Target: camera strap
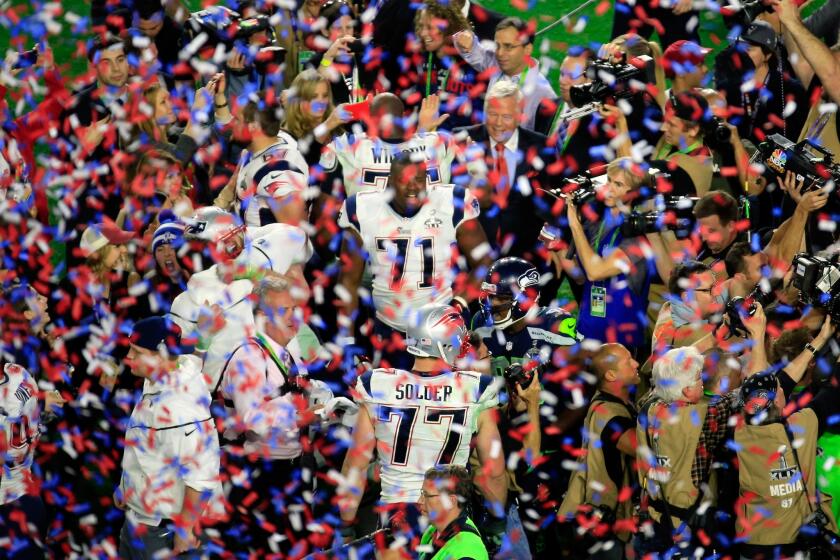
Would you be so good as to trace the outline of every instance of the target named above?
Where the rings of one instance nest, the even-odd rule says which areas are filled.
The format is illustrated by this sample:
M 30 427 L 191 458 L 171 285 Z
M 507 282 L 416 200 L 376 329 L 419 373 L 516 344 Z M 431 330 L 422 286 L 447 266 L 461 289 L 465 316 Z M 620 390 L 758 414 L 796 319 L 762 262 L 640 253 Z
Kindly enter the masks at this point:
M 661 160 L 667 159 L 667 157 L 678 154 L 689 155 L 703 145 L 701 141 L 697 141 L 682 149 L 676 151 L 672 151 L 675 146 L 665 143 L 658 153 L 656 159 Z
M 810 494 L 808 490 L 807 483 L 804 470 L 803 470 L 799 459 L 798 452 L 794 444 L 793 437 L 789 429 L 789 426 L 786 420 L 782 420 L 782 424 L 787 438 L 793 453 L 794 459 L 799 470 L 801 479 L 803 484 L 803 489 L 811 514 L 814 514 L 819 506 L 814 502 L 812 502 Z

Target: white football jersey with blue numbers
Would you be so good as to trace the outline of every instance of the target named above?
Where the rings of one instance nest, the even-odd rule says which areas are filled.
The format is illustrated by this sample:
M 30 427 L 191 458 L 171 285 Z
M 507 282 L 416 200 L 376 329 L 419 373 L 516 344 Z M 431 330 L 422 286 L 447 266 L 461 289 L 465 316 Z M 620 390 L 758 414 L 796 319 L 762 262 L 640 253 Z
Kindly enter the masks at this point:
M 237 178 L 234 209 L 248 228 L 277 223 L 272 208 L 272 204 L 282 205 L 282 199 L 295 192 L 303 194 L 308 185 L 309 177 L 308 166 L 294 139 L 282 130 L 278 137 L 278 142 L 255 154 L 245 153 Z
M 377 318 L 394 329 L 404 333 L 413 313 L 428 304 L 447 304 L 452 298 L 452 284 L 456 276 L 455 261 L 456 230 L 466 222 L 479 216 L 479 203 L 467 188 L 451 185 L 427 187 L 425 200 L 420 210 L 412 217 L 405 217 L 397 213 L 390 204 L 392 190 L 363 192 L 346 199 L 338 221 L 340 227 L 354 230 L 361 236 L 364 247 L 356 250 L 363 250 L 367 255 L 369 269 L 373 277 L 373 298 Z
M 0 462 L 0 476 L 0 505 L 11 502 L 30 492 L 35 482 L 31 470 L 35 447 L 40 435 L 40 408 L 38 404 L 38 388 L 34 379 L 27 370 L 17 364 L 5 363 L 0 371 Z
M 449 372 L 431 375 L 423 375 L 396 369 L 375 369 L 360 376 L 356 383 L 357 401 L 366 408 L 373 422 L 378 460 L 381 467 L 381 500 L 387 503 L 418 502 L 426 470 L 434 466 L 452 464 L 466 466 L 469 457 L 471 438 L 478 428 L 477 424 L 480 412 L 498 405 L 498 386 L 493 377 L 467 371 Z
M 334 171 L 340 163 L 342 169 L 346 198 L 361 192 L 384 190 L 387 185 L 391 162 L 395 153 L 403 152 L 424 152 L 427 165 L 427 185 L 431 186 L 445 184 L 450 182 L 452 163 L 455 156 L 452 137 L 445 132 L 432 132 L 415 136 L 406 142 L 392 143 L 376 138 L 369 137 L 365 134 L 345 134 L 338 137 L 327 145 L 321 156 L 320 165 L 328 172 Z

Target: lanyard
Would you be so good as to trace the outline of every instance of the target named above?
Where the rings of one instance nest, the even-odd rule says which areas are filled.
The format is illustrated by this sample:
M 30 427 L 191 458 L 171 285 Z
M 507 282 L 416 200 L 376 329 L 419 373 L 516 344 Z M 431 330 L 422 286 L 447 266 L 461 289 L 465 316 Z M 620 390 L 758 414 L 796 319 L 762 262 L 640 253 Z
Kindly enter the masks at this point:
M 351 78 L 348 81 L 348 77 L 342 72 L 341 73 L 342 79 L 349 91 L 349 97 L 352 103 L 358 103 L 364 101 L 362 94 L 358 76 L 358 66 L 354 63 L 352 70 Z
M 594 248 L 596 253 L 600 253 L 601 247 L 599 246 L 602 236 L 604 232 L 605 223 L 606 222 L 602 221 L 599 227 L 594 243 Z M 614 243 L 621 228 L 617 226 L 614 228 L 613 233 L 608 243 L 605 247 L 606 248 L 612 247 Z
M 272 347 L 261 333 L 257 333 L 255 337 L 263 348 L 268 353 L 270 357 L 282 372 L 284 378 L 288 379 L 289 373 L 288 368 L 282 360 L 281 360 Z
M 434 53 L 429 51 L 427 62 L 426 73 L 426 86 L 425 91 L 426 97 L 429 97 L 431 93 L 431 78 L 433 67 L 433 59 Z M 439 93 L 444 92 L 447 84 L 450 73 L 450 69 L 447 69 L 442 80 L 438 85 L 437 92 Z
M 682 154 L 686 155 L 694 151 L 699 148 L 703 144 L 699 141 L 697 141 L 683 149 L 672 152 L 674 146 L 666 143 L 660 150 L 657 155 L 656 159 L 660 160 L 664 159 L 670 155 Z
M 518 85 L 520 89 L 521 90 L 524 84 L 529 70 L 529 66 L 525 65 L 527 66 L 525 68 L 520 76 Z

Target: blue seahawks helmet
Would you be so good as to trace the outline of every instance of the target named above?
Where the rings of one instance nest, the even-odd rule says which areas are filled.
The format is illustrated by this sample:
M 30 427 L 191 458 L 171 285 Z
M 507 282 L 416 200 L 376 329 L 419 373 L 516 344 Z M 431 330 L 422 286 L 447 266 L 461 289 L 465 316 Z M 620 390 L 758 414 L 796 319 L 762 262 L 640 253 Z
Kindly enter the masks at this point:
M 495 328 L 505 328 L 511 324 L 525 317 L 528 309 L 538 305 L 540 282 L 540 275 L 535 266 L 524 259 L 513 257 L 507 257 L 496 261 L 491 265 L 481 286 L 481 294 L 480 299 L 485 316 L 492 319 Z M 494 297 L 511 300 L 494 306 L 491 302 L 490 297 Z

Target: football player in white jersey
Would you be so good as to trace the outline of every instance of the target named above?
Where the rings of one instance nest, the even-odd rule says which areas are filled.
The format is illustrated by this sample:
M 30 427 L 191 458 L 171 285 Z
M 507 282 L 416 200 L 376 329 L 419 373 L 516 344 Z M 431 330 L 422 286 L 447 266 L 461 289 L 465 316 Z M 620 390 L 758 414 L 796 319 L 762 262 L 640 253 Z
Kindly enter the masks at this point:
M 47 515 L 43 501 L 37 491 L 40 485 L 32 471 L 35 449 L 40 436 L 41 410 L 39 390 L 35 380 L 26 369 L 19 365 L 0 361 L 0 463 L 0 556 L 18 558 L 43 558 L 45 553 L 44 541 L 47 533 L 48 524 Z M 54 391 L 46 393 L 45 406 L 48 411 L 52 404 L 63 404 L 63 399 Z M 14 521 L 19 515 L 26 522 L 22 525 Z
M 490 264 L 489 245 L 478 219 L 478 202 L 467 189 L 452 185 L 425 186 L 426 165 L 424 161 L 413 161 L 415 154 L 400 154 L 392 161 L 388 188 L 383 191 L 364 192 L 350 197 L 344 203 L 338 222 L 345 233 L 341 250 L 343 267 L 339 277 L 340 296 L 344 299 L 340 325 L 346 326 L 352 323 L 358 307 L 358 293 L 367 259 L 373 278 L 373 299 L 375 310 L 375 335 L 386 341 L 394 340 L 395 331 L 404 337 L 409 317 L 421 307 L 429 303 L 445 304 L 456 300 L 461 307 L 466 307 L 470 289 L 477 295 L 481 276 Z M 472 275 L 468 282 L 457 280 L 456 265 L 462 267 L 467 263 Z M 398 341 L 398 352 L 389 365 L 407 367 Z M 465 263 L 452 252 L 454 246 L 465 259 Z M 457 289 L 457 296 L 453 290 L 453 283 Z
M 375 451 L 381 479 L 382 525 L 387 526 L 396 513 L 411 527 L 417 519 L 417 508 L 425 473 L 431 467 L 444 464 L 467 465 L 473 435 L 482 470 L 473 473 L 475 481 L 492 507 L 503 508 L 507 495 L 504 458 L 496 422 L 497 386 L 492 377 L 469 371 L 453 371 L 453 364 L 469 350 L 467 329 L 459 312 L 454 307 L 433 305 L 422 308 L 409 331 L 410 343 L 408 350 L 415 358 L 412 370 L 376 369 L 359 376 L 355 390 L 360 409 L 354 430 L 352 444 L 344 462 L 338 494 L 343 536 L 351 539 L 359 502 L 366 484 L 366 473 Z
M 211 389 L 215 392 L 224 364 L 232 350 L 254 333 L 254 320 L 249 298 L 253 288 L 253 279 L 268 273 L 281 274 L 303 283 L 303 266 L 311 257 L 313 250 L 305 232 L 300 228 L 287 224 L 274 224 L 253 228 L 245 228 L 234 215 L 214 207 L 201 208 L 188 223 L 184 238 L 205 244 L 211 255 L 212 265 L 192 275 L 187 285 L 187 290 L 174 299 L 170 313 L 186 335 L 206 337 L 198 346 L 205 351 L 204 371 L 211 379 Z M 216 325 L 199 323 L 202 320 L 215 321 Z
M 384 190 L 387 186 L 391 161 L 398 152 L 414 152 L 422 154 L 427 163 L 427 179 L 429 187 L 450 183 L 452 162 L 455 156 L 454 143 L 451 135 L 441 132 L 424 132 L 408 137 L 404 124 L 404 105 L 401 99 L 392 93 L 379 93 L 373 100 L 370 107 L 371 122 L 376 123 L 378 129 L 369 136 L 364 133 L 340 135 L 327 145 L 322 155 L 320 164 L 326 172 L 334 172 L 340 164 L 342 170 L 345 196 L 349 197 L 360 192 Z
M 274 223 L 287 223 L 298 226 L 306 218 L 304 195 L 309 181 L 308 166 L 294 139 L 285 132 L 280 131 L 280 121 L 277 116 L 278 106 L 269 103 L 262 98 L 258 102 L 250 101 L 234 117 L 234 135 L 237 140 L 248 141 L 248 151 L 243 153 L 235 185 L 234 209 L 247 227 L 263 226 Z

